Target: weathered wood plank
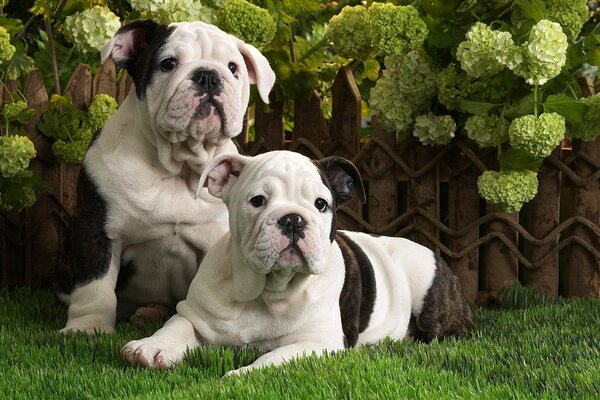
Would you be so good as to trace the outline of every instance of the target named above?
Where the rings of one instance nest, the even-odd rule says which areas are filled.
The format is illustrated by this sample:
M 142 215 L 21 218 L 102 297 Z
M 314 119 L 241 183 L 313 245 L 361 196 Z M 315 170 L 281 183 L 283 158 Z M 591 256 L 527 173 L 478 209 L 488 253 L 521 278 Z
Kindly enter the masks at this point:
M 117 94 L 116 71 L 116 67 L 111 57 L 105 63 L 99 66 L 94 77 L 92 88 L 92 98 L 98 94 L 106 94 L 116 98 Z
M 477 181 L 480 171 L 473 165 L 459 174 L 450 176 L 448 186 L 448 224 L 451 229 L 458 231 L 478 220 L 479 216 L 479 197 L 477 189 Z M 470 302 L 475 303 L 479 290 L 479 249 L 475 247 L 460 258 L 450 258 L 447 263 L 458 278 L 466 297 Z M 479 228 L 475 226 L 460 236 L 451 236 L 448 240 L 448 248 L 458 253 L 479 239 Z M 459 171 L 465 163 L 471 164 L 470 160 L 464 157 L 457 149 L 450 160 L 451 165 L 455 165 Z
M 560 171 L 545 162 L 538 173 L 538 193 L 530 204 L 530 215 L 531 223 L 528 232 L 537 239 L 543 239 L 559 225 L 560 221 L 560 182 L 561 178 Z M 558 253 L 555 248 L 558 244 L 559 235 L 555 235 L 546 245 L 532 245 L 529 259 L 533 263 L 540 261 L 550 252 L 554 252 L 551 258 L 535 269 L 528 271 L 529 281 L 541 292 L 554 296 L 558 296 L 559 262 Z M 560 147 L 554 151 L 554 155 L 560 158 Z
M 373 151 L 368 162 L 370 171 L 373 171 L 374 175 L 369 177 L 368 196 L 368 209 L 369 223 L 378 228 L 385 226 L 395 219 L 398 213 L 397 184 L 395 173 L 395 162 L 383 148 L 377 147 Z M 396 142 L 396 134 L 383 129 L 374 117 L 372 121 L 372 139 L 375 139 L 390 150 L 395 150 Z M 396 227 L 392 225 L 389 229 L 385 230 L 378 229 L 377 233 L 384 235 L 394 235 Z

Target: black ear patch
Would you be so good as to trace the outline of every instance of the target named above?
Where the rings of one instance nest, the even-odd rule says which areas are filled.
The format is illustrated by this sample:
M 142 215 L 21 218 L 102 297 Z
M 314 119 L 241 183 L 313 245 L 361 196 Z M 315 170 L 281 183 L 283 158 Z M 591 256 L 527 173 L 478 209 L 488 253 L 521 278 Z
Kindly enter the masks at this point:
M 163 46 L 173 29 L 150 20 L 135 20 L 124 25 L 115 34 L 115 43 L 112 51 L 113 59 L 116 65 L 126 70 L 131 77 L 135 85 L 138 98 L 143 99 L 146 88 L 149 84 L 156 69 L 155 67 L 159 60 L 154 59 L 155 54 L 158 49 Z
M 365 191 L 360 174 L 356 167 L 348 160 L 341 157 L 332 156 L 320 160 L 314 161 L 316 165 L 323 173 L 330 185 L 337 207 L 349 201 L 353 198 L 355 191 L 362 204 L 366 201 Z

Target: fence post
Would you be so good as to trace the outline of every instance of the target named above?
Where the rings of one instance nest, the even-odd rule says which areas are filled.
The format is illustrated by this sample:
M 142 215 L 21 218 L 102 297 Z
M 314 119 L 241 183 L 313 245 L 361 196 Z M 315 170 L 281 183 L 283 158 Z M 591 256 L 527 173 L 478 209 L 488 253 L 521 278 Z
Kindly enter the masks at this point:
M 571 248 L 567 293 L 568 296 L 581 297 L 600 297 L 600 260 L 596 259 L 585 248 L 575 243 Z M 595 226 L 600 226 L 600 179 L 592 179 L 581 186 L 576 186 L 573 191 L 574 199 L 574 216 L 581 216 L 591 221 Z M 600 137 L 593 141 L 586 142 L 577 140 L 572 148 L 579 153 L 573 167 L 578 176 L 584 178 L 592 176 L 598 169 L 597 164 L 600 159 Z M 595 249 L 600 248 L 599 239 L 585 227 L 578 224 L 573 227 L 572 234 L 591 245 Z M 595 94 L 593 81 L 588 76 L 580 82 L 585 97 L 589 97 Z
M 395 219 L 398 212 L 396 166 L 394 161 L 384 149 L 385 148 L 394 152 L 396 145 L 396 133 L 385 131 L 379 124 L 376 118 L 372 118 L 372 136 L 371 140 L 377 141 L 377 147 L 374 148 L 369 158 L 365 162 L 369 167 L 371 174 L 369 178 L 368 201 L 368 209 L 369 223 L 375 226 L 378 234 L 387 235 L 392 235 L 396 232 L 395 225 L 386 230 L 380 229 Z
M 2 283 L 3 287 L 15 285 L 22 285 L 25 277 L 23 273 L 24 253 L 20 243 L 24 232 L 23 228 L 26 223 L 24 213 L 19 213 L 12 211 L 0 213 L 0 258 L 0 267 L 2 275 Z M 16 92 L 18 85 L 16 81 L 12 80 L 5 82 L 6 86 L 2 91 L 2 104 L 9 100 L 12 93 Z M 0 127 L 0 135 L 5 133 Z
M 94 77 L 92 88 L 92 98 L 98 94 L 106 94 L 116 98 L 117 96 L 116 71 L 116 67 L 111 57 L 105 63 L 99 66 Z
M 269 104 L 270 112 L 266 111 L 266 105 L 260 101 L 255 102 L 255 144 L 250 155 L 255 155 L 263 151 L 279 150 L 284 148 L 283 105 L 283 101 L 279 100 L 273 101 Z
M 316 90 L 312 90 L 310 99 L 303 101 L 295 101 L 294 106 L 294 119 L 293 146 L 290 150 L 297 151 L 311 158 L 321 158 L 324 154 L 321 145 L 325 131 L 325 123 L 322 110 L 322 102 Z
M 360 147 L 361 107 L 361 96 L 352 72 L 348 67 L 341 67 L 335 78 L 332 88 L 332 117 L 330 123 L 330 133 L 331 147 L 327 150 L 328 155 L 336 155 L 350 159 L 356 155 Z M 360 225 L 350 214 L 338 211 L 338 223 L 341 229 L 356 230 L 360 230 Z M 344 205 L 342 210 L 346 209 L 362 217 L 362 206 L 357 198 Z
M 480 172 L 472 162 L 457 148 L 451 161 L 451 171 L 448 187 L 448 226 L 455 231 L 459 231 L 467 226 L 476 222 L 479 218 L 479 196 L 477 188 L 477 180 Z M 479 290 L 479 247 L 474 247 L 462 257 L 449 259 L 447 263 L 458 278 L 467 299 L 472 303 L 476 302 Z M 454 252 L 459 252 L 476 242 L 479 237 L 479 227 L 475 225 L 461 235 L 450 235 L 447 246 Z
M 25 240 L 27 257 L 26 274 L 27 285 L 35 287 L 47 287 L 51 283 L 55 269 L 59 247 L 59 234 L 60 229 L 57 222 L 53 217 L 58 210 L 54 200 L 55 193 L 39 193 L 36 203 L 26 212 L 29 222 Z M 41 71 L 35 70 L 28 76 L 24 89 L 24 93 L 29 107 L 36 110 L 36 115 L 25 127 L 36 147 L 37 157 L 29 164 L 39 174 L 50 187 L 54 191 L 58 182 L 58 167 L 51 151 L 51 140 L 37 131 L 37 124 L 43 113 L 48 109 L 48 94 L 44 84 Z
M 560 190 L 561 176 L 559 170 L 553 167 L 545 160 L 538 174 L 538 193 L 530 204 L 530 218 L 532 222 L 529 231 L 533 237 L 539 240 L 543 239 L 559 225 L 560 219 Z M 558 275 L 559 271 L 557 246 L 559 238 L 557 234 L 545 243 L 540 245 L 532 244 L 530 259 L 533 264 L 538 263 L 551 252 L 555 253 L 542 264 L 536 266 L 528 272 L 530 282 L 541 292 L 554 296 L 558 296 Z M 554 152 L 555 156 L 560 158 L 561 149 L 557 148 Z
M 439 164 L 431 165 L 426 165 L 435 157 L 435 151 L 428 147 L 420 144 L 415 141 L 413 151 L 408 153 L 409 162 L 414 172 L 409 176 L 408 187 L 409 192 L 408 201 L 409 208 L 418 208 L 420 212 L 413 217 L 413 224 L 418 231 L 411 235 L 412 239 L 434 251 L 439 252 L 436 243 L 438 240 L 438 229 L 423 216 L 418 214 L 423 213 L 430 216 L 435 220 L 439 220 Z
M 485 246 L 484 255 L 486 291 L 496 293 L 506 286 L 518 281 L 518 260 L 516 256 L 507 245 L 499 239 L 503 238 L 516 247 L 518 237 L 517 232 L 510 223 L 495 218 L 488 223 L 486 231 L 486 235 L 492 235 Z M 519 220 L 519 213 L 508 213 L 500 212 L 495 206 L 488 204 L 486 208 L 487 214 L 494 214 L 494 216 L 505 216 L 507 220 L 517 224 Z

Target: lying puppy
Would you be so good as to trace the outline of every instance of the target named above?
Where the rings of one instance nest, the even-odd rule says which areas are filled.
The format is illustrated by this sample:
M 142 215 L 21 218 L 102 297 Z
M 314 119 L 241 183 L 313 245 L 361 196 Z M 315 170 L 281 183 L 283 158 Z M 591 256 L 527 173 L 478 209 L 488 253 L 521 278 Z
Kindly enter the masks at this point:
M 86 155 L 79 178 L 77 207 L 71 222 L 70 240 L 66 246 L 70 261 L 58 278 L 63 298 L 69 305 L 68 320 L 63 331 L 113 332 L 118 306 L 119 318 L 126 318 L 140 308 L 136 316 L 151 318 L 163 314 L 184 298 L 206 250 L 227 231 L 227 211 L 223 203 L 203 190 L 198 199 L 194 197 L 198 179 L 205 165 L 217 154 L 237 151 L 231 139 L 242 131 L 252 83 L 256 85 L 265 103 L 276 78 L 265 57 L 255 48 L 213 26 L 200 22 L 177 23 L 166 26 L 147 20 L 139 20 L 124 25 L 102 51 L 103 62 L 111 55 L 117 65 L 126 69 L 134 83 L 131 92 L 94 140 Z M 149 303 L 163 304 L 148 308 L 141 307 Z
M 442 259 L 423 246 L 402 238 L 378 237 L 356 232 L 336 231 L 336 207 L 350 200 L 355 190 L 363 202 L 365 195 L 359 173 L 349 161 L 334 156 L 314 163 L 300 154 L 286 151 L 275 151 L 251 158 L 235 154 L 217 156 L 207 167 L 209 193 L 223 199 L 229 210 L 230 233 L 225 234 L 207 253 L 191 285 L 186 299 L 177 305 L 177 314 L 151 337 L 126 343 L 121 356 L 130 364 L 151 368 L 169 368 L 181 361 L 186 351 L 203 343 L 240 346 L 250 345 L 269 351 L 250 365 L 229 373 L 272 364 L 278 364 L 303 354 L 319 353 L 377 342 L 385 338 L 403 339 L 409 335 L 409 321 L 414 318 L 414 333 L 427 340 L 457 333 L 473 328 L 470 310 L 452 273 Z

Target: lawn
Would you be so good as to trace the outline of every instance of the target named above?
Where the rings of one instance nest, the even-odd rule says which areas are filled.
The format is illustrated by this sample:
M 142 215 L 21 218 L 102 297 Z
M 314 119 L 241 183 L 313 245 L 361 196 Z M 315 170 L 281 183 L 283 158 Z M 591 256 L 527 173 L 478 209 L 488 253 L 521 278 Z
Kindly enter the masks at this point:
M 307 399 L 324 398 L 332 399 L 463 398 L 545 398 L 568 399 L 600 398 L 600 300 L 578 300 L 506 310 L 476 310 L 475 317 L 478 328 L 476 333 L 438 343 L 386 342 L 373 347 L 352 350 L 322 358 L 308 357 L 283 367 L 260 370 L 239 377 L 221 378 L 225 371 L 249 363 L 260 354 L 251 349 L 207 348 L 192 353 L 184 364 L 171 371 L 149 371 L 128 367 L 120 360 L 119 349 L 127 340 L 151 334 L 156 325 L 140 329 L 127 324 L 118 325 L 117 334 L 92 337 L 79 334 L 63 336 L 56 332 L 65 324 L 66 308 L 49 292 L 18 289 L 0 291 L 0 398 L 5 399 L 171 398 L 175 399 L 244 398 L 276 399 L 297 398 Z

